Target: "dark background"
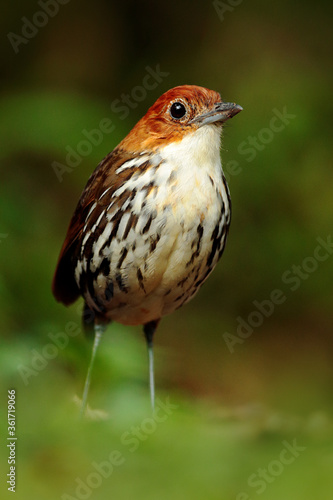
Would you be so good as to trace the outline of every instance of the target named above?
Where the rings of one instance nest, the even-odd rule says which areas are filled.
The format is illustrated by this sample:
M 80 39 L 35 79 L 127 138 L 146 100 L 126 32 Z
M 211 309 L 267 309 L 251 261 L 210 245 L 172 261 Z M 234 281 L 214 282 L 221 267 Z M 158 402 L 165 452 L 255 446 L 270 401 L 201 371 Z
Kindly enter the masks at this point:
M 78 497 L 76 477 L 84 481 L 94 470 L 93 462 L 105 461 L 116 448 L 125 460 L 84 498 L 207 499 L 331 499 L 332 485 L 332 385 L 333 377 L 332 250 L 329 245 L 332 232 L 332 10 L 329 3 L 241 1 L 119 2 L 71 0 L 64 4 L 21 0 L 8 4 L 1 17 L 0 181 L 1 323 L 1 433 L 7 438 L 7 390 L 14 388 L 17 394 L 17 499 Z M 229 239 L 221 262 L 193 302 L 162 321 L 156 336 L 156 367 L 157 397 L 176 406 L 164 422 L 150 422 L 146 353 L 140 328 L 110 326 L 98 354 L 89 401 L 92 407 L 108 412 L 107 418 L 78 424 L 74 395 L 81 394 L 91 346 L 81 333 L 80 304 L 67 309 L 55 301 L 49 288 L 67 225 L 86 181 L 98 162 L 112 150 L 161 93 L 179 84 L 197 84 L 219 91 L 224 100 L 238 102 L 245 110 L 225 126 L 222 157 L 231 192 L 234 211 Z M 137 450 L 131 451 L 120 438 L 134 426 L 144 426 Z M 3 476 L 8 472 L 6 444 L 1 445 L 0 494 L 9 495 Z M 281 453 L 294 439 L 303 450 L 295 452 L 294 461 L 284 464 Z M 268 471 L 261 488 L 248 479 L 262 469 Z M 76 162 L 66 164 L 66 155 L 75 150 Z M 146 79 L 153 70 L 161 76 Z M 95 144 L 87 142 L 87 136 L 95 138 Z

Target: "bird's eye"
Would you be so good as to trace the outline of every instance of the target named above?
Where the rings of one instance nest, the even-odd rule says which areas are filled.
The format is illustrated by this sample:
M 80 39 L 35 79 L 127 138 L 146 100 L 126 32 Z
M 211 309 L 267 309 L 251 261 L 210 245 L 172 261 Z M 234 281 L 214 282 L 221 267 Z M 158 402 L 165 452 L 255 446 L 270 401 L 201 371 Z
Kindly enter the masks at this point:
M 171 106 L 170 111 L 171 117 L 178 120 L 179 119 L 183 118 L 186 114 L 186 109 L 183 103 L 179 102 L 174 102 Z

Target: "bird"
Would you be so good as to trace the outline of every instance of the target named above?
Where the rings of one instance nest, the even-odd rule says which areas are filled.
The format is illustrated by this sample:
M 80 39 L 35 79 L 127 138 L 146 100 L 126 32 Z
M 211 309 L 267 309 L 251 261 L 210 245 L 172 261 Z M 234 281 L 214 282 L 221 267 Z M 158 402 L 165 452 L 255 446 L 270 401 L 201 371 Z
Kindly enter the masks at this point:
M 193 298 L 214 268 L 223 253 L 231 220 L 231 203 L 229 190 L 222 168 L 220 152 L 221 146 L 221 134 L 224 123 L 244 109 L 240 105 L 222 100 L 218 92 L 195 85 L 180 85 L 163 93 L 120 143 L 99 164 L 90 177 L 82 193 L 69 225 L 53 278 L 52 289 L 55 299 L 67 306 L 83 296 L 83 323 L 86 330 L 94 332 L 93 348 L 84 387 L 80 414 L 85 415 L 92 370 L 98 346 L 108 324 L 113 321 L 126 325 L 142 325 L 148 351 L 150 399 L 153 410 L 155 396 L 153 341 L 156 330 L 161 318 L 175 311 Z

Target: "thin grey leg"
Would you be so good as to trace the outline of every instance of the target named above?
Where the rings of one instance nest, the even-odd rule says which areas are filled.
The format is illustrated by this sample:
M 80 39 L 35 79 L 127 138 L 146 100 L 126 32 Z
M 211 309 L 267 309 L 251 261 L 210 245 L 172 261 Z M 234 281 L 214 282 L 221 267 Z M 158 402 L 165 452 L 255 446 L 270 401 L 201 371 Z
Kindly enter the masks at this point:
M 80 413 L 80 419 L 84 416 L 86 410 L 88 395 L 91 379 L 92 371 L 97 350 L 99 344 L 102 336 L 107 326 L 103 324 L 94 324 L 94 340 L 90 362 L 85 382 Z
M 155 402 L 155 392 L 154 369 L 154 364 L 153 341 L 153 337 L 158 324 L 159 320 L 153 321 L 144 325 L 144 332 L 146 340 L 148 352 L 149 368 L 149 380 L 150 394 L 152 410 L 154 410 Z

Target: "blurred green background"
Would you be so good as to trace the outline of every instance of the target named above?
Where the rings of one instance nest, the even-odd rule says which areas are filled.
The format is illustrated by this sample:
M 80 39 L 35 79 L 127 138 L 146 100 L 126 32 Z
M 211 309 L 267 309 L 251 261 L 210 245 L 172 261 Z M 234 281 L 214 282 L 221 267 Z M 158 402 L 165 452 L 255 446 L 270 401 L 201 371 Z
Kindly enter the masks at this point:
M 333 486 L 332 403 L 333 386 L 332 235 L 332 36 L 330 3 L 241 1 L 125 2 L 62 0 L 18 1 L 8 4 L 2 14 L 0 133 L 1 181 L 0 185 L 1 319 L 0 496 L 8 499 L 7 390 L 15 388 L 17 402 L 16 499 L 185 499 L 331 499 Z M 233 215 L 229 240 L 222 260 L 193 302 L 162 321 L 156 337 L 156 378 L 159 403 L 158 420 L 152 420 L 149 404 L 146 351 L 141 329 L 114 324 L 108 329 L 98 354 L 89 400 L 97 419 L 78 423 L 75 396 L 81 394 L 91 346 L 81 332 L 80 303 L 67 309 L 54 301 L 49 286 L 70 217 L 88 177 L 99 161 L 116 146 L 159 95 L 173 86 L 189 82 L 220 91 L 223 99 L 241 104 L 245 110 L 227 124 L 224 131 L 223 162 L 232 195 Z M 101 135 L 91 132 L 102 127 Z

